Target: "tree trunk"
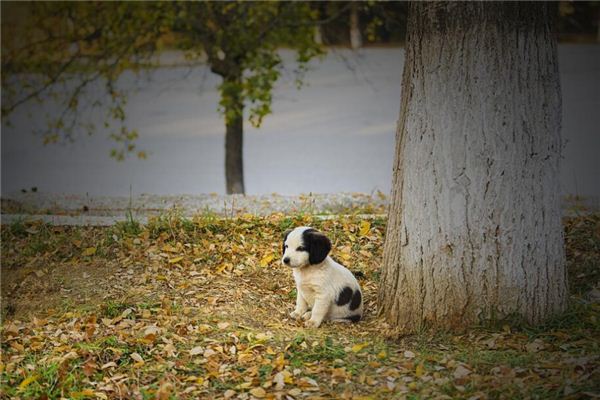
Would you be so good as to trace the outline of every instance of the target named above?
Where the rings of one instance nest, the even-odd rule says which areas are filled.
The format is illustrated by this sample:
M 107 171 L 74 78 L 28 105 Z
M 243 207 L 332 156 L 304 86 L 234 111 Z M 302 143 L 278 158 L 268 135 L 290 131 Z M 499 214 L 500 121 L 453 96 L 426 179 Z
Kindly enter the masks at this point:
M 458 330 L 467 326 L 518 315 L 533 324 L 564 309 L 567 299 L 558 176 L 561 141 L 561 104 L 554 16 L 551 7 L 543 3 L 442 3 L 416 2 L 410 4 L 400 117 L 397 128 L 393 183 L 379 294 L 380 313 L 393 325 L 407 333 L 430 327 Z
M 600 43 L 600 8 L 596 10 L 596 17 L 597 31 L 596 42 L 599 43 Z
M 314 42 L 318 44 L 318 45 L 322 45 L 323 43 L 322 29 L 320 25 L 316 25 L 314 28 Z
M 223 101 L 225 113 L 226 126 L 225 145 L 225 164 L 226 186 L 227 194 L 245 194 L 243 167 L 243 110 L 244 106 L 242 97 L 239 91 L 241 78 L 234 77 L 232 78 L 225 78 L 224 101 Z
M 362 38 L 360 30 L 358 10 L 358 3 L 354 1 L 351 5 L 350 14 L 350 43 L 352 49 L 359 49 L 362 45 Z

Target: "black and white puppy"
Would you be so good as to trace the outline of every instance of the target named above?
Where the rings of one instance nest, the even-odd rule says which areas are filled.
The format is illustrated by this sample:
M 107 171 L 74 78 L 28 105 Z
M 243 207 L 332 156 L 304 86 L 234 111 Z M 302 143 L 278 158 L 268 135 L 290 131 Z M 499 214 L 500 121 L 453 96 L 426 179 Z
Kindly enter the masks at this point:
M 361 319 L 363 311 L 362 292 L 357 280 L 351 272 L 328 256 L 331 249 L 331 242 L 325 235 L 309 227 L 299 227 L 285 233 L 282 263 L 292 268 L 297 290 L 296 309 L 289 315 L 296 319 L 304 318 L 306 327 L 319 327 L 323 321 L 348 322 L 357 322 Z

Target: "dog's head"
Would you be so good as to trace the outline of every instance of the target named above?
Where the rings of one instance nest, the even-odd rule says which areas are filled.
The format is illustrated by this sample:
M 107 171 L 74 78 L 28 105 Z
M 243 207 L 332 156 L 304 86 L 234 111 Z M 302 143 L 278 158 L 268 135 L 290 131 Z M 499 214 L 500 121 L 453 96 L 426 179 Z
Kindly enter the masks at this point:
M 301 268 L 310 265 L 320 264 L 324 261 L 331 249 L 331 242 L 325 235 L 312 228 L 306 227 L 299 227 L 286 232 L 283 243 L 283 252 L 282 263 L 293 268 Z

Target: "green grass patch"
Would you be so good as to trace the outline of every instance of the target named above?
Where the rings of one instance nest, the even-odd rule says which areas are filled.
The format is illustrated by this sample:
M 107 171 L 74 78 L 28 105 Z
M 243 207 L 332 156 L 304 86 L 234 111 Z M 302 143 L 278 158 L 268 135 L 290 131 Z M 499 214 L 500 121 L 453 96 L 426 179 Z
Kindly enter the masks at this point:
M 101 308 L 101 312 L 103 316 L 110 318 L 114 318 L 122 314 L 126 309 L 135 307 L 135 304 L 128 303 L 117 301 L 107 301 Z
M 537 356 L 532 353 L 528 353 L 509 349 L 495 350 L 486 350 L 474 349 L 465 349 L 455 354 L 455 358 L 460 361 L 464 362 L 478 369 L 479 372 L 487 372 L 492 368 L 501 365 L 505 365 L 511 368 L 520 367 L 526 367 L 536 361 Z
M 298 335 L 292 340 L 288 349 L 288 355 L 290 363 L 293 367 L 299 367 L 307 363 L 318 361 L 332 361 L 338 359 L 342 359 L 346 358 L 346 353 L 343 346 L 334 342 L 333 338 L 328 336 L 315 346 L 308 344 L 304 335 Z

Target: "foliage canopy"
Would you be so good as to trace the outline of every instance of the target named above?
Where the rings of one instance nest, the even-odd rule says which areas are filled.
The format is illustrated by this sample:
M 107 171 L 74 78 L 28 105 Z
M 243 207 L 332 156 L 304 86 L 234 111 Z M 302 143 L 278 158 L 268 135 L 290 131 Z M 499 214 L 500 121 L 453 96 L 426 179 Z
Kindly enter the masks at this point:
M 310 60 L 321 53 L 321 49 L 314 39 L 314 26 L 319 14 L 307 3 L 291 2 L 51 2 L 2 4 L 3 13 L 11 18 L 2 25 L 2 122 L 18 107 L 31 101 L 58 100 L 62 106 L 60 112 L 51 116 L 44 138 L 48 142 L 74 138 L 78 131 L 92 132 L 97 128 L 81 118 L 83 111 L 98 108 L 106 111 L 105 128 L 111 128 L 111 136 L 120 145 L 111 154 L 118 159 L 135 150 L 136 131 L 127 129 L 125 109 L 128 94 L 119 86 L 119 77 L 127 70 L 138 73 L 159 65 L 159 52 L 167 48 L 182 49 L 190 62 L 206 62 L 214 73 L 222 76 L 220 109 L 227 121 L 243 113 L 244 103 L 249 105 L 248 119 L 257 127 L 271 111 L 272 90 L 284 66 L 278 49 L 286 46 L 296 53 L 295 73 L 299 85 Z

